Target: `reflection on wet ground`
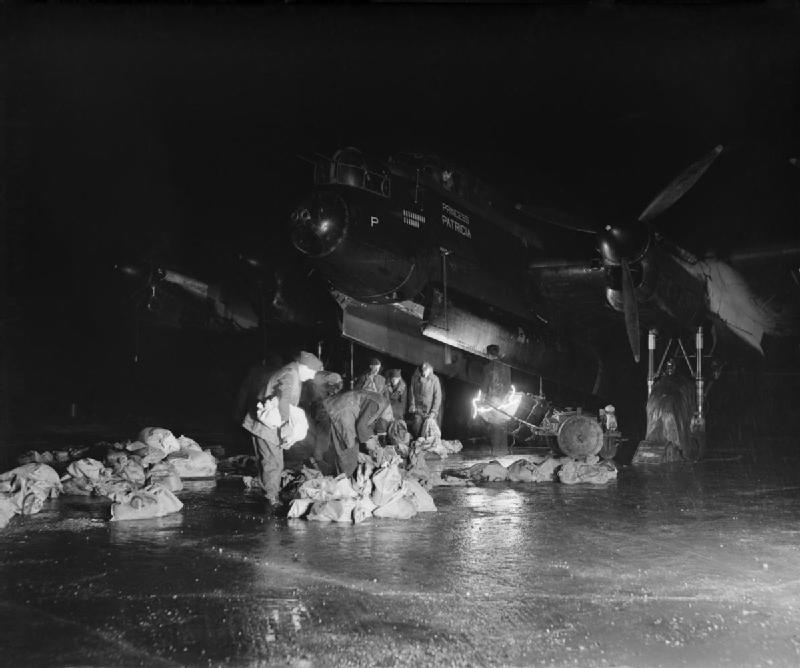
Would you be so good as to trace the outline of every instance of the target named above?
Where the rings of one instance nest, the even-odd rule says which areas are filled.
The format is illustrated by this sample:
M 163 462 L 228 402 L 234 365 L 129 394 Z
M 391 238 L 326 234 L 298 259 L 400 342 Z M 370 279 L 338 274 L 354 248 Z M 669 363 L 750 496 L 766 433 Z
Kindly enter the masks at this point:
M 64 496 L 36 516 L 14 519 L 0 537 L 0 646 L 3 665 L 77 666 L 276 665 L 499 665 L 668 666 L 678 665 L 797 666 L 800 662 L 800 479 L 796 466 L 757 467 L 744 460 L 621 470 L 618 480 L 604 486 L 508 483 L 438 488 L 432 493 L 440 510 L 405 521 L 373 519 L 357 526 L 268 519 L 261 502 L 232 481 L 190 483 L 179 495 L 185 505 L 181 514 L 139 522 L 109 523 L 107 502 Z M 470 452 L 449 458 L 443 467 L 456 468 L 490 458 L 486 452 Z

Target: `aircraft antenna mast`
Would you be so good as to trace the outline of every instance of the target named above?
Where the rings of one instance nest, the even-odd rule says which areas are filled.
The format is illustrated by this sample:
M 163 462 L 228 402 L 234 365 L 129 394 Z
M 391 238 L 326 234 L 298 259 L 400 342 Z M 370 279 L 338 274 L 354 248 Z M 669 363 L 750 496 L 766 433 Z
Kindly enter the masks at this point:
M 352 340 L 349 343 L 349 389 L 352 390 L 354 386 L 354 344 Z
M 451 252 L 447 249 L 440 246 L 440 250 L 442 261 L 442 272 L 443 294 L 444 317 L 445 321 L 445 331 L 449 331 L 448 312 L 448 294 L 447 290 L 448 286 L 447 279 L 447 257 Z

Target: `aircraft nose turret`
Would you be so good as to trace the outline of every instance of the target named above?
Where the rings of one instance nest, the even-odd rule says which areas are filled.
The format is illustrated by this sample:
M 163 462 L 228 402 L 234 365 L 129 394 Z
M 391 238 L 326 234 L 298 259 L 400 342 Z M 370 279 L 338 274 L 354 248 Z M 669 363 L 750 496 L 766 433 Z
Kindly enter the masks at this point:
M 293 245 L 301 252 L 310 257 L 317 258 L 327 256 L 336 249 L 345 237 L 348 220 L 348 211 L 346 203 L 338 195 L 328 192 L 317 192 L 309 200 L 299 205 L 291 214 L 291 237 Z

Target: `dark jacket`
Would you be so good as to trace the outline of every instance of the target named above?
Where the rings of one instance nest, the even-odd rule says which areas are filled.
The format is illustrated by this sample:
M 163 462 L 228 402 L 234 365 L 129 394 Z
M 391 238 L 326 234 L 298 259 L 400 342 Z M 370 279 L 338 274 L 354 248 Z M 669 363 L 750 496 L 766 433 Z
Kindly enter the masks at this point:
M 265 438 L 265 431 L 270 429 L 257 420 L 257 404 L 264 401 L 267 397 L 274 396 L 279 400 L 278 408 L 283 421 L 288 421 L 290 413 L 289 405 L 297 406 L 300 400 L 302 384 L 299 377 L 298 362 L 291 362 L 270 375 L 266 382 L 261 377 L 261 384 L 253 387 L 247 413 L 242 424 L 244 428 L 257 436 Z
M 242 383 L 238 392 L 234 409 L 234 419 L 240 422 L 248 414 L 255 416 L 256 405 L 264 389 L 267 385 L 272 375 L 280 368 L 280 364 L 267 365 L 257 364 L 250 368 L 246 377 Z
M 405 415 L 407 404 L 407 386 L 402 377 L 396 387 L 392 385 L 391 381 L 387 381 L 383 390 L 383 394 L 389 401 L 391 405 L 393 414 L 395 420 L 403 419 Z
M 385 396 L 372 392 L 360 390 L 352 390 L 337 394 L 324 400 L 324 404 L 330 419 L 330 446 L 333 451 L 337 472 L 352 476 L 357 467 L 359 444 L 367 442 L 375 433 L 375 423 L 389 406 L 389 401 Z
M 323 403 L 328 413 L 332 425 L 337 425 L 347 434 L 350 446 L 365 442 L 375 434 L 374 425 L 389 405 L 389 401 L 385 396 L 372 392 L 361 390 L 352 390 L 343 392 L 325 399 Z
M 413 374 L 410 387 L 408 413 L 420 413 L 424 418 L 433 415 L 438 417 L 441 406 L 442 396 L 440 381 L 437 375 L 433 372 L 427 377 L 422 376 L 418 368 Z
M 504 363 L 497 360 L 491 360 L 485 364 L 483 368 L 481 388 L 484 398 L 490 401 L 495 400 L 504 400 L 510 390 L 511 380 L 511 374 L 510 367 Z
M 386 385 L 386 378 L 379 373 L 373 376 L 369 371 L 356 379 L 353 389 L 358 390 L 372 391 L 373 392 L 382 393 Z

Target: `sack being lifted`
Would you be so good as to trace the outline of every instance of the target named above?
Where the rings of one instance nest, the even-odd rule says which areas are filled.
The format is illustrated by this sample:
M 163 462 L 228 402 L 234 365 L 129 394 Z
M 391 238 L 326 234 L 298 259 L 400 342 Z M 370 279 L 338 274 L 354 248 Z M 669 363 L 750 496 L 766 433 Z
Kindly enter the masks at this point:
M 309 427 L 305 411 L 297 406 L 290 405 L 288 424 L 284 425 L 283 420 L 278 407 L 279 401 L 277 397 L 271 397 L 257 404 L 257 417 L 259 421 L 268 427 L 279 431 L 282 449 L 288 449 L 296 443 L 306 438 Z

